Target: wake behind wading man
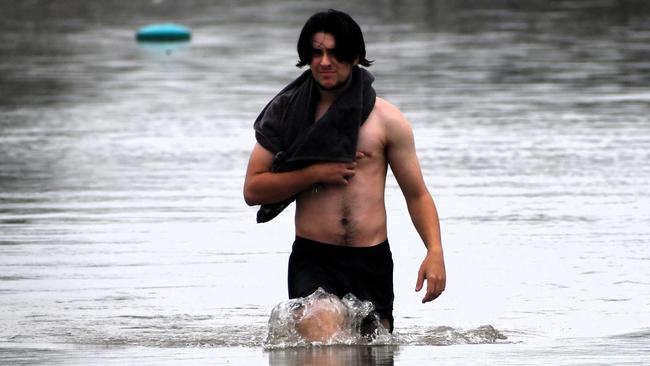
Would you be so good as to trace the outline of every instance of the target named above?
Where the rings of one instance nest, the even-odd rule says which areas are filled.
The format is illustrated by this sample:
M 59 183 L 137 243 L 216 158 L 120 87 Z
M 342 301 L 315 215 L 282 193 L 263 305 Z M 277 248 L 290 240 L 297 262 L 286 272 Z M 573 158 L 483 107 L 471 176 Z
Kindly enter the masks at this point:
M 257 142 L 253 148 L 248 165 L 244 186 L 244 197 L 247 205 L 261 205 L 257 215 L 257 222 L 269 221 L 295 200 L 295 237 L 289 262 L 288 285 L 290 298 L 307 297 L 320 287 L 340 298 L 350 292 L 361 300 L 371 301 L 382 324 L 392 332 L 393 326 L 393 263 L 388 241 L 384 195 L 388 165 L 392 171 L 406 200 L 411 219 L 427 250 L 417 274 L 415 290 L 420 292 L 426 280 L 425 303 L 436 299 L 445 288 L 446 278 L 438 215 L 433 201 L 425 185 L 416 154 L 412 127 L 396 106 L 376 96 L 372 84 L 374 77 L 363 67 L 369 67 L 362 33 L 356 22 L 347 14 L 334 10 L 316 13 L 308 19 L 300 34 L 297 46 L 300 67 L 308 65 L 309 69 L 288 85 L 268 103 L 255 122 L 254 127 Z

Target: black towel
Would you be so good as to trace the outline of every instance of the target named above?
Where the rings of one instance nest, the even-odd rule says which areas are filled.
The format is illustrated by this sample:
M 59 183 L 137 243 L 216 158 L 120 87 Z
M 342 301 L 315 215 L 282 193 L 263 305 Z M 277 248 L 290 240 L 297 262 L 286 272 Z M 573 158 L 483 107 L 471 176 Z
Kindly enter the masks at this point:
M 351 84 L 334 102 L 318 121 L 314 121 L 315 109 L 320 94 L 309 69 L 288 85 L 266 105 L 254 123 L 255 135 L 259 144 L 274 154 L 272 172 L 284 172 L 299 169 L 321 161 L 350 162 L 355 160 L 359 128 L 368 117 L 374 106 L 376 94 L 371 85 L 375 78 L 366 70 L 356 66 L 352 68 Z M 284 201 L 272 204 L 263 204 L 257 214 L 257 223 L 267 222 L 275 217 L 294 200 L 295 196 Z

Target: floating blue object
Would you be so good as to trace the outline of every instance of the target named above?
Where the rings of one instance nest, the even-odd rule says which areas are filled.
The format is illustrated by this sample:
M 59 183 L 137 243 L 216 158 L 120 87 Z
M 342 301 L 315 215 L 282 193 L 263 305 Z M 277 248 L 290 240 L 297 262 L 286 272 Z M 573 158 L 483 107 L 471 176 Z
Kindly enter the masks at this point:
M 163 42 L 174 41 L 188 41 L 191 37 L 191 31 L 186 27 L 172 23 L 165 23 L 163 24 L 154 24 L 142 27 L 136 33 L 136 39 L 139 41 L 152 42 L 165 41 Z

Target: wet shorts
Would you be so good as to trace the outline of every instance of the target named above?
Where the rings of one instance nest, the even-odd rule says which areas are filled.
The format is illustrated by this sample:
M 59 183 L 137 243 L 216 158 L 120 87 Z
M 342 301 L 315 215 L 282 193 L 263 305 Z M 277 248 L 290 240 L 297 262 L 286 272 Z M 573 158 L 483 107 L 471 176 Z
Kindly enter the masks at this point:
M 393 328 L 393 318 L 392 314 L 394 297 L 393 286 L 393 264 L 391 251 L 387 240 L 377 245 L 369 247 L 352 247 L 327 244 L 296 236 L 289 262 L 288 280 L 289 298 L 296 298 L 308 296 L 320 287 L 326 291 L 341 298 L 350 292 L 362 301 L 371 301 L 379 318 L 388 320 L 391 333 Z

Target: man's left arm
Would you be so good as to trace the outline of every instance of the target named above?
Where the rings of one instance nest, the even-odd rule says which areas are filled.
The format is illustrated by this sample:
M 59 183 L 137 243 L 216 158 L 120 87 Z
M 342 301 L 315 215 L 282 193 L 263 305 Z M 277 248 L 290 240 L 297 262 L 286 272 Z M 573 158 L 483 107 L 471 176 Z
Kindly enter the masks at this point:
M 434 300 L 442 293 L 446 285 L 446 274 L 441 240 L 440 227 L 438 215 L 434 202 L 426 187 L 416 153 L 413 132 L 409 123 L 397 108 L 390 106 L 386 115 L 387 147 L 387 158 L 394 175 L 405 197 L 411 219 L 427 249 L 427 253 L 419 269 L 415 291 L 421 291 L 425 278 L 427 282 L 427 291 L 421 302 L 425 303 Z

